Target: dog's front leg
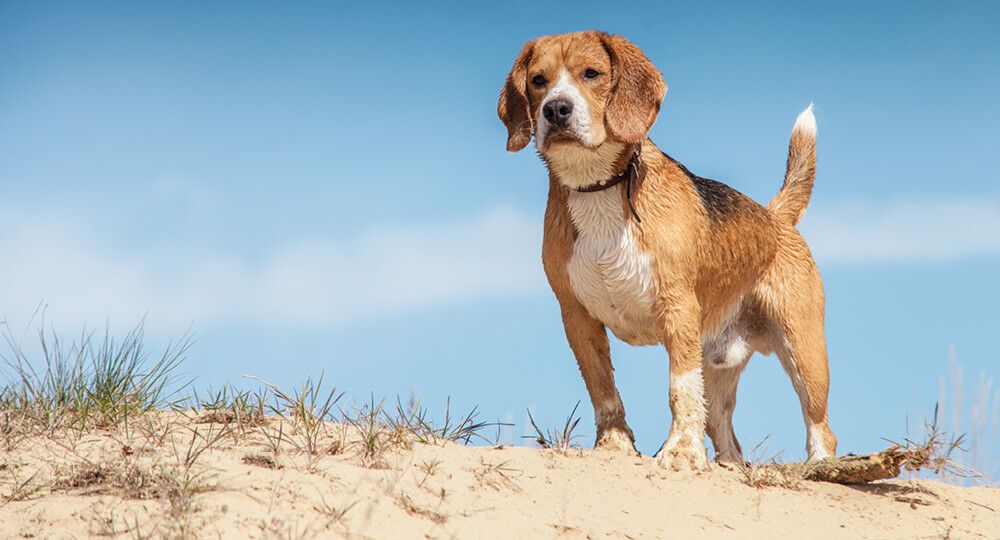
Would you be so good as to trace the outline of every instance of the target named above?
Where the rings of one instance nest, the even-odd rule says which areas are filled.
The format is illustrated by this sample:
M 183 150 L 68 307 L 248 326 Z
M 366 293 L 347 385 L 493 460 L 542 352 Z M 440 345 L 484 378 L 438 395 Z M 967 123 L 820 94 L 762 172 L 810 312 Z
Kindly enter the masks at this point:
M 609 342 L 605 326 L 591 316 L 583 306 L 573 297 L 561 299 L 561 307 L 564 326 L 569 343 L 575 356 L 593 405 L 597 434 L 595 448 L 604 450 L 619 451 L 635 454 L 634 435 L 626 421 L 624 408 L 614 378 L 614 371 L 611 363 Z
M 702 370 L 702 349 L 700 337 L 700 308 L 694 292 L 685 291 L 667 295 L 660 311 L 664 329 L 664 342 L 669 355 L 669 402 L 672 415 L 672 423 L 669 436 L 655 456 L 662 467 L 677 470 L 707 470 L 709 466 L 704 441 L 706 422 L 706 411 Z
M 567 208 L 567 190 L 561 186 L 555 177 L 550 177 L 550 194 L 546 212 L 542 254 L 543 264 L 551 287 L 559 303 L 566 335 L 577 362 L 593 405 L 597 433 L 595 448 L 637 454 L 634 444 L 634 435 L 626 421 L 624 408 L 615 382 L 606 327 L 603 323 L 592 316 L 573 291 L 567 266 L 572 257 L 576 235 Z

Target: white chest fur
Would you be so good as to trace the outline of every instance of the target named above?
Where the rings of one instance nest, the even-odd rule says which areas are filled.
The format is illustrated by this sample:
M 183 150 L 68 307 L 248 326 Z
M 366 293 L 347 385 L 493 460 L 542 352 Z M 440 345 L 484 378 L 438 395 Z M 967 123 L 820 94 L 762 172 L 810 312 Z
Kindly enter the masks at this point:
M 592 315 L 610 328 L 617 337 L 633 345 L 652 345 L 662 342 L 662 331 L 653 314 L 654 290 L 649 257 L 641 251 L 636 243 L 631 224 L 627 222 L 624 215 L 620 189 L 613 188 L 593 193 L 570 192 L 568 202 L 571 217 L 578 234 L 568 269 L 571 285 L 576 295 Z

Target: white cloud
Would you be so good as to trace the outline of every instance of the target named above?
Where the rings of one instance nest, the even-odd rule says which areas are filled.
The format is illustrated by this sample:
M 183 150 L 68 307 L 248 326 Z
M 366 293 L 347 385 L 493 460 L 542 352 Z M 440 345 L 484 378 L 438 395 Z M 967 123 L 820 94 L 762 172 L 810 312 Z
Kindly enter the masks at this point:
M 537 290 L 545 285 L 540 262 L 540 220 L 500 207 L 473 218 L 435 226 L 388 227 L 369 231 L 349 241 L 300 239 L 279 247 L 257 261 L 233 252 L 124 253 L 99 240 L 105 235 L 91 224 L 25 212 L 6 213 L 0 219 L 0 253 L 4 253 L 4 264 L 0 265 L 0 312 L 15 321 L 25 321 L 41 300 L 48 305 L 47 317 L 61 327 L 84 323 L 102 325 L 107 317 L 127 325 L 148 313 L 154 327 L 174 331 L 192 324 L 239 323 L 322 327 L 459 301 Z
M 859 202 L 810 208 L 800 227 L 816 258 L 822 263 L 853 265 L 880 263 L 908 263 L 952 261 L 979 256 L 1000 256 L 1000 201 L 989 199 L 953 199 L 901 201 L 885 204 L 863 203 Z
M 101 326 L 106 318 L 125 326 L 148 313 L 152 327 L 170 332 L 215 324 L 288 325 L 323 328 L 354 320 L 370 319 L 389 314 L 410 312 L 450 303 L 546 290 L 540 259 L 541 219 L 501 207 L 467 219 L 436 225 L 396 226 L 374 229 L 347 240 L 299 238 L 255 258 L 227 249 L 185 251 L 177 246 L 168 252 L 152 250 L 122 251 L 103 239 L 115 236 L 105 226 L 71 216 L 8 208 L 0 214 L 0 313 L 15 323 L 24 322 L 41 300 L 48 305 L 48 319 L 67 329 L 84 323 Z M 855 265 L 944 261 L 1000 254 L 1000 204 L 990 200 L 953 199 L 942 201 L 919 201 L 884 204 L 858 203 L 812 208 L 801 226 L 814 254 L 822 264 Z

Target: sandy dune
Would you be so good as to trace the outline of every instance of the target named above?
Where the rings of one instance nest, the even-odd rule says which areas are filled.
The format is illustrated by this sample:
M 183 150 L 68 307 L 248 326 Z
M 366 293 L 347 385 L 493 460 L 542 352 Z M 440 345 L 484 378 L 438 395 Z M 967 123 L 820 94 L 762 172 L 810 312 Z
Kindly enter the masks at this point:
M 259 427 L 217 436 L 223 427 L 162 415 L 148 425 L 71 437 L 30 437 L 0 452 L 0 537 L 77 538 L 93 537 L 244 538 L 519 538 L 524 537 L 613 538 L 1000 538 L 1000 489 L 962 488 L 935 481 L 894 481 L 860 488 L 804 481 L 797 487 L 748 487 L 741 472 L 716 466 L 709 474 L 683 474 L 661 470 L 652 459 L 581 450 L 562 452 L 522 447 L 470 447 L 450 442 L 427 444 L 382 438 L 379 451 L 366 454 L 356 426 L 327 426 L 316 447 L 324 449 L 315 456 L 302 452 L 290 422 L 268 419 Z

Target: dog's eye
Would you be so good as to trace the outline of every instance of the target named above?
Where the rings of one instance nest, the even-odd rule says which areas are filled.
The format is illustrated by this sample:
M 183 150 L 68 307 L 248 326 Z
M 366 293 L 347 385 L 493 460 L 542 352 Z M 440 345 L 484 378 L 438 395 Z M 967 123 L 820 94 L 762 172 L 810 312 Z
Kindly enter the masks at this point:
M 596 70 L 592 69 L 588 69 L 584 72 L 583 76 L 585 79 L 592 80 L 597 78 L 602 74 Z
M 535 86 L 540 88 L 546 86 L 547 81 L 543 75 L 537 75 L 532 78 L 532 84 Z

